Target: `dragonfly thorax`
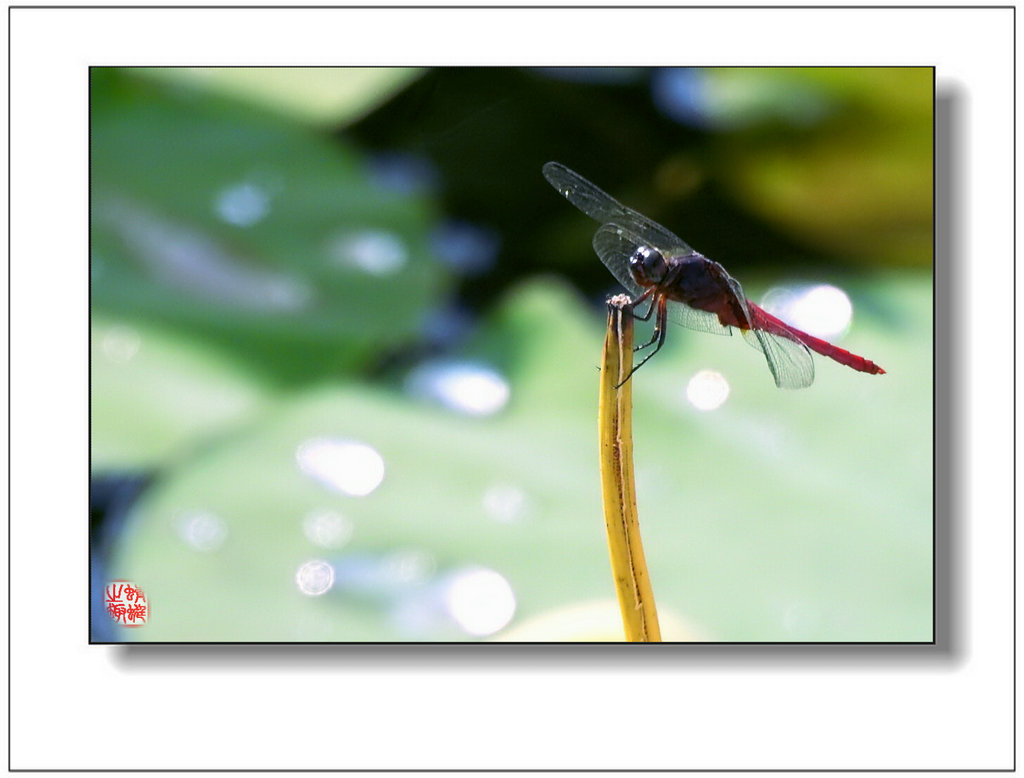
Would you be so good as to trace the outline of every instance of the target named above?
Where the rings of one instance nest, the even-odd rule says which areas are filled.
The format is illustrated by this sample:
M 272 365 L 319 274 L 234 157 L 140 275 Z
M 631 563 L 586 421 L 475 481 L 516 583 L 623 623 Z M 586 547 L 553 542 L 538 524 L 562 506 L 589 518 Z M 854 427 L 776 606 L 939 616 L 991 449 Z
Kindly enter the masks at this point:
M 648 246 L 639 246 L 629 259 L 629 272 L 636 282 L 644 286 L 658 285 L 664 280 L 668 269 L 668 264 L 663 254 L 655 248 Z

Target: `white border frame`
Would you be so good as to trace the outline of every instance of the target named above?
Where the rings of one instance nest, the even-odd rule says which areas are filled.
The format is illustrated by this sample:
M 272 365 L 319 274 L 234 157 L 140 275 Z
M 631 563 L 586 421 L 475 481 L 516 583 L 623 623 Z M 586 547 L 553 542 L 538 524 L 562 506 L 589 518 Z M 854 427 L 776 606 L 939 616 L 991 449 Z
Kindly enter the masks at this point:
M 1007 769 L 1013 765 L 1014 516 L 1011 339 L 1013 331 L 1014 225 L 1014 13 L 1012 9 L 404 9 L 63 9 L 12 9 L 10 19 L 11 418 L 10 767 L 17 768 L 490 768 Z M 963 125 L 952 162 L 957 168 L 952 258 L 964 280 L 952 293 L 966 314 L 958 337 L 963 359 L 952 375 L 966 404 L 953 415 L 953 438 L 964 448 L 949 460 L 964 484 L 950 513 L 955 523 L 958 631 L 947 645 L 906 647 L 643 647 L 643 658 L 621 649 L 477 647 L 124 648 L 87 645 L 82 593 L 86 575 L 87 413 L 87 66 L 110 65 L 699 64 L 936 65 L 939 95 L 951 95 Z M 624 718 L 645 731 L 649 746 L 637 751 L 619 729 Z M 612 707 L 608 689 L 629 688 L 633 705 Z

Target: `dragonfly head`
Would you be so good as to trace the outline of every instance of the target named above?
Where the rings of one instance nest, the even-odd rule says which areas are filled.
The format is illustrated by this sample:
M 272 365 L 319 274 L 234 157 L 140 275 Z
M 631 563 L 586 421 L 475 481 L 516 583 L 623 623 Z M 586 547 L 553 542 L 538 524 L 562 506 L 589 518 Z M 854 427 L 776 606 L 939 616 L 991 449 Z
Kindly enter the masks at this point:
M 629 271 L 634 279 L 643 286 L 650 286 L 659 284 L 664 280 L 668 267 L 666 260 L 662 253 L 656 249 L 648 246 L 639 246 L 629 258 Z

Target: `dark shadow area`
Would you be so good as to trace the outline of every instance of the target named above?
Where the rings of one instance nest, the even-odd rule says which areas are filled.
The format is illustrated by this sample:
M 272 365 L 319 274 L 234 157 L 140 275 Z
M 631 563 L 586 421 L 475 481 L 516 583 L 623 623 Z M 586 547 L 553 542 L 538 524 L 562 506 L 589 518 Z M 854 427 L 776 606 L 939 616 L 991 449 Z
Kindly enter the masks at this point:
M 434 669 L 463 669 L 468 672 L 492 672 L 496 667 L 513 672 L 566 672 L 620 666 L 628 659 L 632 672 L 661 672 L 667 669 L 695 666 L 733 670 L 775 668 L 781 670 L 845 668 L 851 670 L 873 671 L 883 668 L 931 667 L 948 663 L 949 653 L 932 644 L 867 645 L 761 644 L 647 644 L 641 646 L 621 644 L 492 644 L 445 645 L 387 644 L 343 645 L 128 645 L 116 648 L 116 662 L 123 671 L 216 672 L 267 670 L 288 666 L 293 670 L 318 672 L 355 666 L 368 669 L 418 672 Z
M 967 372 L 964 368 L 969 315 L 967 309 L 969 275 L 966 271 L 961 225 L 963 209 L 961 197 L 964 159 L 963 100 L 961 95 L 949 90 L 936 96 L 935 199 L 936 230 L 934 298 L 935 346 L 934 443 L 935 517 L 935 645 L 949 658 L 960 659 L 964 651 L 964 637 L 961 633 L 965 623 L 964 562 L 969 556 L 965 547 L 966 534 L 963 530 L 967 504 L 963 481 L 966 464 L 964 460 L 966 409 L 969 405 Z
M 522 279 L 538 273 L 557 272 L 595 300 L 618 290 L 590 254 L 588 225 L 559 203 L 539 173 L 547 161 L 561 161 L 655 220 L 668 225 L 709 257 L 726 257 L 737 273 L 771 261 L 770 257 L 786 257 L 790 268 L 802 262 L 820 267 L 822 258 L 742 207 L 716 178 L 693 171 L 715 169 L 722 157 L 717 129 L 697 122 L 687 125 L 672 120 L 651 100 L 651 72 L 637 69 L 617 80 L 582 81 L 566 75 L 568 68 L 551 78 L 551 70 L 467 67 L 434 69 L 379 109 L 338 134 L 357 139 L 363 147 L 381 154 L 406 154 L 431 160 L 444 184 L 440 198 L 447 212 L 482 225 L 501 236 L 505 261 L 491 273 L 461 279 L 459 294 L 465 303 L 482 310 Z M 668 159 L 675 159 L 676 173 L 653 185 L 649 175 Z M 567 224 L 573 240 L 565 241 Z M 683 186 L 688 174 L 695 180 Z
M 934 399 L 935 533 L 934 562 L 935 644 L 661 644 L 642 648 L 616 644 L 433 644 L 130 645 L 117 647 L 114 660 L 124 671 L 223 672 L 281 667 L 318 672 L 350 666 L 396 671 L 462 668 L 469 672 L 493 670 L 496 664 L 512 672 L 587 670 L 631 661 L 634 670 L 658 672 L 675 667 L 694 666 L 735 669 L 775 667 L 781 670 L 840 668 L 867 670 L 934 666 L 959 661 L 964 653 L 963 527 L 965 493 L 962 481 L 966 392 L 963 368 L 967 314 L 964 303 L 967 280 L 963 264 L 960 188 L 963 160 L 962 97 L 948 91 L 936 97 L 935 136 L 935 388 Z

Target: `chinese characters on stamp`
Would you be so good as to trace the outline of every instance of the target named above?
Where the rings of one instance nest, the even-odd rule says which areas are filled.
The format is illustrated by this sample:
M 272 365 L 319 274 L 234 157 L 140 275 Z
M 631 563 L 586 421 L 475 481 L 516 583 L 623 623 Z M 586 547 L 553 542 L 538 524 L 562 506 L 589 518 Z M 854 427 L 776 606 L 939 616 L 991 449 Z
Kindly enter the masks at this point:
M 149 605 L 144 593 L 132 582 L 118 580 L 108 584 L 105 591 L 105 604 L 107 612 L 119 625 L 129 627 L 138 627 L 146 624 L 149 614 Z

